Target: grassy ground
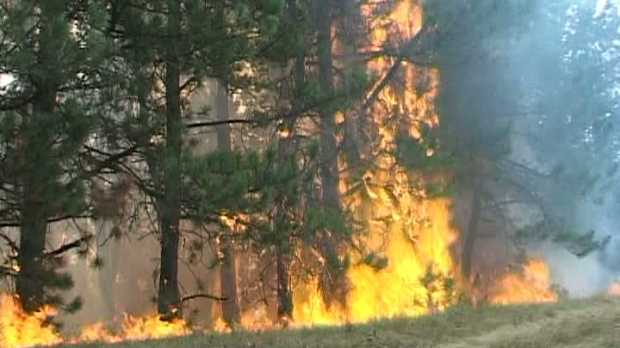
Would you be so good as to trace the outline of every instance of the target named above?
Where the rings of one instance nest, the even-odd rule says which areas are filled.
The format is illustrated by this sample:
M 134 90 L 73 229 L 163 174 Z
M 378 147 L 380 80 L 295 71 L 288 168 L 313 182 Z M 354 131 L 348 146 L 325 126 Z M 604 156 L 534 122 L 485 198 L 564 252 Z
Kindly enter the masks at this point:
M 521 306 L 472 308 L 454 308 L 441 314 L 413 319 L 401 319 L 373 322 L 366 325 L 256 333 L 237 333 L 230 335 L 204 335 L 157 341 L 125 343 L 111 346 L 100 344 L 71 346 L 75 348 L 199 348 L 237 348 L 304 348 L 357 347 L 390 348 L 411 347 L 464 348 L 469 347 L 484 348 L 523 348 L 538 347 L 603 348 L 620 347 L 620 298 L 600 298 L 586 300 L 570 301 L 549 305 L 533 305 Z

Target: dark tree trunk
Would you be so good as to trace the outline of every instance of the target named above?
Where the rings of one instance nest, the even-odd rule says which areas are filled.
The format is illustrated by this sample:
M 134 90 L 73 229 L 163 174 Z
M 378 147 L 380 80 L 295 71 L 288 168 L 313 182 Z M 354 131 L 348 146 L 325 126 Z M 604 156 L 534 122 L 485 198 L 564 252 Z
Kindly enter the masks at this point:
M 20 269 L 16 281 L 16 292 L 19 297 L 23 309 L 27 312 L 33 312 L 40 308 L 44 303 L 45 298 L 44 293 L 45 277 L 44 265 L 43 261 L 44 257 L 47 227 L 47 222 L 45 208 L 45 203 L 41 201 L 41 196 L 36 183 L 25 179 L 23 191 L 23 199 L 20 238 L 20 248 L 17 259 Z M 29 177 L 35 174 L 25 174 Z
M 238 297 L 236 267 L 236 253 L 233 241 L 233 231 L 227 228 L 221 232 L 220 241 L 220 250 L 223 256 L 220 266 L 220 285 L 222 297 L 226 299 L 222 303 L 222 308 L 223 318 L 227 325 L 232 328 L 234 323 L 239 323 L 240 319 L 240 313 L 238 301 Z M 216 110 L 219 120 L 225 121 L 229 119 L 229 99 L 226 87 L 218 81 L 216 92 Z M 230 129 L 229 125 L 224 123 L 216 127 L 218 147 L 221 151 L 232 151 Z
M 16 291 L 23 309 L 27 312 L 32 312 L 40 308 L 45 303 L 45 288 L 46 278 L 52 275 L 45 270 L 44 258 L 47 230 L 47 218 L 50 213 L 45 195 L 44 180 L 39 176 L 46 175 L 39 170 L 39 166 L 45 169 L 45 164 L 52 160 L 44 150 L 52 141 L 46 137 L 49 133 L 45 131 L 39 133 L 37 129 L 42 125 L 39 121 L 51 116 L 55 106 L 56 98 L 55 73 L 50 65 L 56 60 L 55 46 L 47 40 L 40 40 L 37 55 L 38 73 L 33 76 L 38 91 L 32 103 L 32 108 L 31 112 L 24 121 L 24 132 L 22 140 L 23 160 L 22 194 L 20 228 L 20 248 L 17 258 L 20 270 L 16 280 Z M 40 37 L 51 37 L 51 22 L 55 13 L 48 13 L 51 9 L 41 8 L 41 20 Z
M 320 126 L 321 171 L 322 191 L 322 205 L 333 213 L 340 213 L 340 204 L 338 188 L 338 167 L 337 163 L 338 155 L 337 144 L 335 136 L 336 127 L 334 109 L 329 99 L 319 110 Z M 331 32 L 332 22 L 331 0 L 318 0 L 317 7 L 317 31 L 319 87 L 323 95 L 330 99 L 334 94 L 333 77 L 332 37 Z M 328 306 L 335 300 L 345 305 L 346 290 L 345 283 L 345 274 L 340 264 L 338 253 L 338 243 L 336 237 L 327 232 L 320 241 L 322 252 L 327 262 L 326 268 L 321 280 L 321 287 L 324 301 Z
M 290 266 L 291 262 L 290 257 L 290 249 L 288 243 L 286 245 L 276 246 L 277 295 L 278 303 L 277 312 L 278 318 L 286 323 L 286 320 L 293 318 L 293 309 L 294 309 L 291 285 L 291 279 Z
M 180 210 L 181 157 L 183 126 L 181 117 L 180 100 L 180 64 L 178 42 L 180 35 L 180 0 L 168 0 L 167 35 L 170 39 L 167 43 L 166 52 L 166 71 L 165 75 L 166 95 L 166 138 L 165 161 L 163 178 L 164 190 L 163 206 L 161 219 L 161 258 L 158 295 L 158 313 L 168 317 L 180 315 L 179 311 L 178 266 Z
M 292 245 L 289 235 L 284 235 L 275 246 L 276 262 L 277 294 L 277 311 L 278 319 L 287 326 L 288 320 L 293 319 L 293 312 L 294 308 L 293 297 L 291 282 L 291 259 Z M 287 158 L 287 154 L 292 150 L 289 147 L 293 145 L 289 137 L 279 139 L 278 148 L 278 160 L 281 164 Z M 278 219 L 287 219 L 286 209 L 288 208 L 285 206 L 286 196 L 283 195 L 277 198 L 277 202 L 275 218 L 276 220 L 273 224 L 274 228 L 278 228 Z M 284 231 L 280 228 L 276 233 L 288 234 L 288 231 Z M 286 126 L 292 130 L 295 120 Z
M 469 282 L 471 277 L 473 253 L 477 237 L 478 227 L 480 220 L 480 216 L 482 203 L 480 195 L 480 187 L 478 182 L 474 182 L 472 190 L 471 212 L 470 213 L 468 222 L 467 231 L 463 244 L 461 259 L 461 272 L 465 281 Z
M 321 172 L 323 189 L 323 203 L 332 208 L 339 209 L 338 177 L 337 156 L 338 155 L 335 134 L 336 127 L 334 109 L 328 100 L 319 110 L 320 124 L 320 138 L 322 158 Z M 334 94 L 332 65 L 333 63 L 332 53 L 331 16 L 332 14 L 330 9 L 331 5 L 329 0 L 319 0 L 317 18 L 318 16 L 318 53 L 319 83 L 322 94 L 329 98 Z
M 277 312 L 278 318 L 286 324 L 287 320 L 293 318 L 294 305 L 293 300 L 293 292 L 291 284 L 291 246 L 289 238 L 284 238 L 282 244 L 276 246 L 276 265 L 277 287 Z M 278 154 L 283 161 L 285 157 L 285 153 L 290 150 L 290 146 L 294 145 L 292 139 L 293 131 L 302 108 L 301 101 L 301 94 L 305 80 L 305 57 L 301 52 L 295 56 L 293 69 L 294 79 L 293 94 L 291 98 L 293 117 L 283 120 L 285 128 L 290 135 L 279 139 L 278 148 Z M 288 15 L 293 21 L 297 20 L 299 14 L 298 9 L 297 0 L 287 0 Z M 285 207 L 278 207 L 277 218 L 284 218 Z
M 98 270 L 98 274 L 100 290 L 102 295 L 102 299 L 104 310 L 104 320 L 111 322 L 116 314 L 118 289 L 117 282 L 119 260 L 121 256 L 119 254 L 121 241 L 111 236 L 112 230 L 117 223 L 104 220 L 100 222 L 98 230 L 99 236 L 95 239 L 97 244 L 97 252 L 98 256 L 103 256 L 104 265 L 102 269 Z

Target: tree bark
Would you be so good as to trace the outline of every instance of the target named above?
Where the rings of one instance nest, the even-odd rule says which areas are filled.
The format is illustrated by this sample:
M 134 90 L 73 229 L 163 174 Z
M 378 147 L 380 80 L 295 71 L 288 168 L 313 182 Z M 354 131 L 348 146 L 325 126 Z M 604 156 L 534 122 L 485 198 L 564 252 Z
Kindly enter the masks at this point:
M 291 262 L 290 253 L 290 246 L 287 241 L 284 245 L 280 245 L 276 247 L 276 261 L 277 283 L 277 297 L 278 301 L 277 314 L 279 319 L 286 323 L 287 320 L 293 318 L 293 314 L 294 306 L 291 285 L 291 277 L 290 266 Z
M 165 76 L 166 102 L 166 136 L 165 161 L 163 179 L 164 187 L 163 210 L 160 220 L 161 236 L 160 268 L 158 296 L 158 313 L 167 317 L 175 317 L 180 315 L 179 307 L 178 268 L 180 209 L 181 161 L 182 138 L 183 130 L 180 103 L 180 63 L 178 41 L 180 37 L 180 0 L 168 0 L 167 35 L 170 39 L 166 44 Z
M 236 253 L 233 241 L 233 232 L 230 228 L 226 228 L 220 235 L 220 251 L 223 256 L 220 266 L 220 282 L 221 294 L 226 300 L 222 301 L 222 309 L 223 319 L 230 328 L 233 328 L 234 323 L 240 323 L 240 313 L 238 301 L 237 276 L 236 273 Z M 229 119 L 229 99 L 226 87 L 218 80 L 216 91 L 216 111 L 219 120 L 225 121 Z M 231 137 L 229 125 L 224 122 L 216 127 L 218 147 L 221 151 L 232 151 Z
M 471 212 L 470 213 L 468 222 L 467 231 L 463 244 L 461 259 L 461 272 L 465 281 L 470 282 L 473 253 L 477 237 L 478 227 L 480 219 L 480 212 L 482 204 L 479 184 L 475 178 L 472 190 Z
M 103 268 L 97 271 L 99 282 L 100 291 L 102 296 L 101 300 L 104 308 L 105 313 L 103 314 L 106 321 L 112 321 L 116 314 L 118 289 L 117 282 L 119 258 L 120 245 L 120 241 L 115 238 L 110 236 L 111 231 L 115 224 L 111 221 L 107 220 L 98 221 L 99 228 L 97 230 L 98 235 L 95 240 L 96 244 L 96 252 L 98 257 L 103 257 Z
M 47 222 L 45 208 L 45 203 L 41 201 L 41 195 L 36 181 L 32 181 L 28 179 L 35 174 L 26 174 L 26 178 L 24 181 L 21 215 L 20 247 L 17 259 L 20 269 L 16 281 L 16 292 L 19 297 L 22 306 L 25 311 L 29 313 L 33 312 L 40 308 L 44 303 L 45 298 L 44 293 L 44 257 L 47 227 Z M 31 162 L 33 156 L 28 156 Z
M 44 257 L 47 232 L 47 219 L 50 212 L 46 201 L 44 184 L 40 177 L 41 173 L 38 166 L 45 167 L 45 163 L 54 160 L 44 151 L 51 142 L 46 131 L 38 132 L 39 121 L 51 116 L 54 111 L 56 99 L 56 87 L 55 74 L 52 63 L 57 57 L 55 45 L 47 40 L 39 40 L 37 55 L 37 72 L 31 77 L 36 81 L 37 93 L 33 100 L 31 112 L 24 121 L 24 132 L 22 140 L 23 160 L 22 167 L 23 171 L 22 186 L 19 251 L 17 259 L 20 269 L 16 281 L 16 292 L 23 308 L 27 312 L 33 312 L 40 308 L 45 302 L 45 278 L 50 275 L 45 271 Z M 40 28 L 40 37 L 52 37 L 50 31 L 55 14 L 53 9 L 41 5 Z
M 286 324 L 288 320 L 293 318 L 294 305 L 293 298 L 293 290 L 291 284 L 291 240 L 287 237 L 275 248 L 276 256 L 277 298 L 278 307 L 277 312 L 278 318 Z M 305 57 L 302 52 L 298 52 L 293 62 L 293 92 L 291 97 L 292 117 L 283 120 L 285 130 L 289 134 L 280 138 L 278 144 L 278 154 L 280 162 L 285 160 L 287 152 L 293 144 L 293 134 L 296 123 L 303 106 L 301 102 L 301 95 L 305 81 Z M 297 0 L 287 0 L 288 17 L 295 22 L 299 16 Z M 276 218 L 282 219 L 286 218 L 285 213 L 284 201 L 285 197 L 281 197 L 280 200 Z
M 321 178 L 322 184 L 322 205 L 333 213 L 340 213 L 340 202 L 338 188 L 338 166 L 337 159 L 338 153 L 335 135 L 336 129 L 334 108 L 329 101 L 319 109 L 320 125 Z M 323 94 L 328 97 L 334 94 L 332 43 L 331 27 L 333 22 L 332 17 L 332 6 L 330 0 L 318 0 L 317 7 L 317 35 L 319 87 Z M 345 275 L 342 269 L 338 255 L 338 241 L 331 233 L 326 232 L 320 242 L 323 255 L 326 260 L 326 268 L 321 280 L 321 286 L 324 303 L 329 306 L 335 300 L 345 305 L 346 290 L 345 283 Z

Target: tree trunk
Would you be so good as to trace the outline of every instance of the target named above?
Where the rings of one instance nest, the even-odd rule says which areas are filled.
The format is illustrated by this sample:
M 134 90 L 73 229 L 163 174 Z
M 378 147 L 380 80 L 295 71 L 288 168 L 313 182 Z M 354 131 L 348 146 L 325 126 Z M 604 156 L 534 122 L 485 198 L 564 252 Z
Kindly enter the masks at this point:
M 226 299 L 222 303 L 222 307 L 223 319 L 230 328 L 234 328 L 234 323 L 240 323 L 240 313 L 238 301 L 238 297 L 236 267 L 236 253 L 233 241 L 233 231 L 227 228 L 221 232 L 220 241 L 220 250 L 223 256 L 220 266 L 220 285 L 222 297 Z M 226 86 L 218 81 L 216 91 L 216 111 L 219 120 L 224 121 L 229 120 L 229 98 L 227 93 Z M 221 151 L 232 151 L 230 128 L 228 124 L 222 124 L 216 127 L 218 147 Z
M 327 100 L 325 104 L 319 109 L 320 125 L 321 175 L 322 187 L 322 204 L 333 213 L 340 213 L 340 207 L 338 185 L 337 144 L 335 136 L 336 126 L 334 109 L 331 101 Z M 323 95 L 330 99 L 334 93 L 333 78 L 332 36 L 331 32 L 332 22 L 331 0 L 319 0 L 317 4 L 317 34 L 319 87 Z M 337 241 L 333 235 L 326 233 L 320 241 L 323 255 L 327 261 L 326 269 L 321 281 L 321 287 L 325 304 L 329 306 L 334 299 L 345 306 L 345 275 L 340 264 Z
M 100 291 L 102 296 L 101 301 L 104 308 L 104 319 L 107 321 L 112 321 L 117 313 L 117 285 L 118 267 L 120 255 L 119 256 L 120 241 L 115 238 L 110 236 L 111 231 L 115 224 L 114 222 L 107 220 L 102 220 L 98 222 L 99 228 L 97 229 L 96 248 L 97 257 L 103 257 L 103 268 L 97 271 L 99 282 Z
M 166 49 L 166 71 L 165 75 L 166 97 L 166 136 L 165 161 L 163 179 L 164 187 L 163 210 L 160 219 L 161 227 L 161 258 L 158 295 L 158 311 L 161 315 L 172 317 L 180 315 L 179 310 L 178 267 L 180 208 L 181 157 L 183 126 L 181 117 L 180 100 L 180 63 L 178 43 L 180 36 L 180 0 L 168 0 L 167 33 L 169 40 Z
M 20 269 L 16 281 L 16 292 L 19 297 L 22 306 L 25 311 L 30 313 L 40 308 L 44 303 L 45 298 L 44 295 L 45 276 L 43 258 L 44 258 L 47 226 L 45 207 L 45 203 L 41 201 L 37 183 L 27 179 L 24 181 L 23 198 L 20 238 L 20 247 L 17 259 Z M 34 173 L 25 175 L 30 178 Z
M 51 66 L 57 57 L 54 44 L 46 40 L 40 40 L 37 55 L 38 73 L 32 78 L 36 81 L 37 93 L 32 104 L 32 111 L 24 121 L 24 132 L 22 140 L 23 158 L 22 196 L 21 207 L 19 252 L 17 258 L 20 270 L 16 280 L 16 291 L 25 312 L 32 312 L 40 308 L 45 303 L 45 288 L 46 278 L 52 275 L 45 270 L 44 260 L 47 231 L 47 218 L 50 213 L 46 199 L 44 185 L 39 167 L 45 168 L 45 163 L 54 160 L 44 151 L 51 142 L 47 137 L 49 133 L 45 131 L 41 132 L 36 131 L 42 124 L 38 121 L 50 116 L 54 110 L 56 101 L 55 76 Z M 51 23 L 56 15 L 52 9 L 42 6 L 40 19 L 41 24 L 39 37 L 51 37 Z
M 472 190 L 472 197 L 471 210 L 468 223 L 466 236 L 463 242 L 463 246 L 461 258 L 461 272 L 465 281 L 469 282 L 471 277 L 471 268 L 474 248 L 477 237 L 478 227 L 480 219 L 480 212 L 482 203 L 481 201 L 479 184 L 475 178 L 475 181 Z
M 332 105 L 329 101 L 319 109 L 320 125 L 320 138 L 322 158 L 322 162 L 321 170 L 323 190 L 323 201 L 329 208 L 339 209 L 337 153 L 337 145 L 335 135 L 335 117 Z M 328 98 L 332 96 L 334 92 L 332 66 L 332 43 L 331 26 L 332 24 L 330 6 L 330 0 L 319 0 L 318 9 L 318 53 L 319 83 L 322 94 Z
M 294 304 L 293 300 L 291 282 L 291 255 L 292 247 L 289 232 L 277 227 L 279 224 L 280 219 L 287 219 L 286 213 L 287 211 L 285 194 L 277 198 L 275 220 L 272 225 L 276 232 L 284 235 L 275 246 L 276 260 L 277 296 L 277 312 L 278 318 L 285 326 L 293 317 Z M 278 147 L 278 160 L 281 164 L 286 157 L 287 152 L 291 150 L 287 148 L 292 143 L 288 137 L 279 140 Z
M 279 319 L 286 323 L 288 319 L 293 318 L 293 312 L 294 306 L 291 286 L 290 257 L 290 249 L 288 243 L 285 245 L 280 245 L 276 247 L 276 260 L 277 282 L 277 295 L 278 303 L 277 314 Z
M 277 312 L 278 318 L 286 325 L 288 320 L 293 318 L 294 305 L 293 300 L 293 292 L 291 284 L 291 242 L 288 236 L 275 248 L 276 256 L 277 298 L 278 307 Z M 285 130 L 289 135 L 280 138 L 278 144 L 278 154 L 280 162 L 286 159 L 285 155 L 290 146 L 294 145 L 292 141 L 294 129 L 302 107 L 301 101 L 303 88 L 305 81 L 305 58 L 303 53 L 300 52 L 296 54 L 293 64 L 293 76 L 294 80 L 293 93 L 291 100 L 292 108 L 291 112 L 293 116 L 283 120 Z M 288 15 L 293 21 L 297 20 L 299 14 L 298 9 L 297 0 L 287 0 Z M 284 218 L 286 208 L 283 205 L 285 197 L 281 197 L 280 205 L 276 214 L 277 218 Z

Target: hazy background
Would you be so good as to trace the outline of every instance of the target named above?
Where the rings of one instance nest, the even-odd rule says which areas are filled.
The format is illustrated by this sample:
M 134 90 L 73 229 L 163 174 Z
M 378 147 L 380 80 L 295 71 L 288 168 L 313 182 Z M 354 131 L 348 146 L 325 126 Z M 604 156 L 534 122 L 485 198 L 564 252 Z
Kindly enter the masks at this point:
M 556 245 L 544 244 L 531 251 L 544 255 L 550 267 L 553 281 L 565 288 L 573 296 L 585 296 L 606 290 L 612 279 L 620 274 L 620 235 L 618 228 L 620 221 L 619 189 L 615 184 L 618 155 L 618 138 L 612 127 L 618 125 L 620 94 L 620 53 L 620 0 L 568 0 L 540 2 L 536 16 L 531 19 L 529 31 L 520 38 L 505 45 L 503 54 L 510 60 L 505 72 L 520 83 L 514 87 L 514 92 L 522 95 L 524 114 L 517 118 L 516 130 L 513 134 L 512 158 L 544 173 L 552 172 L 561 162 L 566 174 L 555 181 L 555 187 L 541 185 L 541 194 L 547 195 L 554 208 L 579 230 L 584 231 L 592 229 L 600 236 L 611 235 L 612 239 L 606 250 L 580 259 Z M 587 194 L 582 194 L 577 177 L 586 172 L 598 178 L 594 189 Z

